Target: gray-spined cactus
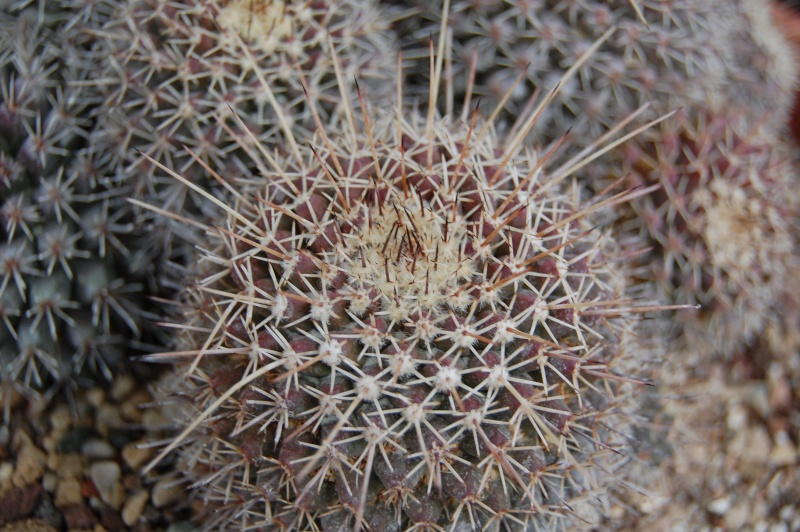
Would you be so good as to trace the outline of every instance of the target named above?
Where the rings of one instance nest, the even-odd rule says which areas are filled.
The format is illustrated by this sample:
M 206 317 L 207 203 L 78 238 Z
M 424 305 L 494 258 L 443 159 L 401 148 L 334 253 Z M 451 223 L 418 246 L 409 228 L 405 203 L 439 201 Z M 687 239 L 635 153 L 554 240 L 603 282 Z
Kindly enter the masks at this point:
M 15 383 L 30 392 L 47 388 L 52 383 L 73 385 L 81 375 L 102 374 L 111 379 L 111 370 L 121 357 L 120 345 L 140 335 L 142 310 L 134 294 L 141 291 L 144 272 L 141 254 L 129 245 L 132 228 L 123 186 L 107 186 L 95 169 L 100 160 L 88 141 L 93 123 L 89 116 L 97 101 L 87 86 L 88 72 L 83 57 L 92 40 L 80 27 L 84 12 L 65 2 L 50 2 L 37 6 L 20 7 L 0 15 L 3 53 L 0 57 L 0 232 L 0 317 L 0 345 L 3 384 Z

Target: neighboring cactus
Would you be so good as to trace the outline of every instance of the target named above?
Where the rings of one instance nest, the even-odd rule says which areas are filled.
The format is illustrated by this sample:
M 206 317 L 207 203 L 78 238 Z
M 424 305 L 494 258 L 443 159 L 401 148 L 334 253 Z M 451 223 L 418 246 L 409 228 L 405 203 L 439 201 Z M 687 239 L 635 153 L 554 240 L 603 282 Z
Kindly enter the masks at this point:
M 206 205 L 186 189 L 169 180 L 158 179 L 141 154 L 152 156 L 206 187 L 216 186 L 212 176 L 183 148 L 184 144 L 219 173 L 242 173 L 249 157 L 232 139 L 227 129 L 232 113 L 238 113 L 262 142 L 282 128 L 300 128 L 314 126 L 306 101 L 318 107 L 323 115 L 334 108 L 332 103 L 340 99 L 331 60 L 334 50 L 342 59 L 341 77 L 349 78 L 356 75 L 366 80 L 385 78 L 395 50 L 375 6 L 367 2 L 336 0 L 269 2 L 265 0 L 181 0 L 168 3 L 160 0 L 104 0 L 104 4 L 115 6 L 116 13 L 102 31 L 101 45 L 95 48 L 96 58 L 105 68 L 97 82 L 105 101 L 98 115 L 100 125 L 92 137 L 100 152 L 109 153 L 119 180 L 133 183 L 135 199 L 149 201 L 177 214 L 195 213 Z M 170 253 L 171 232 L 181 226 L 174 223 L 151 232 Z
M 763 328 L 783 282 L 785 260 L 792 251 L 787 220 L 788 154 L 775 147 L 785 128 L 797 71 L 791 49 L 770 24 L 769 13 L 760 2 L 736 1 L 636 2 L 649 26 L 645 26 L 629 0 L 610 2 L 455 2 L 450 26 L 457 57 L 469 60 L 477 50 L 475 89 L 498 99 L 509 87 L 519 69 L 527 65 L 526 76 L 506 105 L 514 112 L 523 107 L 530 93 L 527 84 L 545 91 L 554 85 L 553 72 L 589 46 L 599 33 L 616 27 L 610 39 L 566 86 L 537 124 L 536 137 L 554 141 L 569 130 L 568 141 L 574 151 L 584 148 L 643 104 L 650 104 L 649 114 L 662 114 L 680 109 L 680 116 L 634 138 L 629 144 L 584 171 L 587 185 L 598 191 L 621 175 L 632 173 L 631 182 L 642 185 L 661 184 L 663 191 L 630 204 L 632 208 L 618 210 L 622 225 L 641 235 L 636 247 L 653 247 L 653 254 L 642 258 L 648 280 L 656 279 L 658 300 L 704 304 L 702 315 L 692 312 L 686 324 L 691 350 L 729 353 Z M 438 21 L 436 6 L 415 9 Z M 453 74 L 465 87 L 467 71 Z M 427 38 L 428 26 L 417 34 Z
M 565 187 L 568 168 L 550 170 L 547 159 L 520 147 L 525 134 L 498 138 L 492 125 L 467 124 L 405 108 L 400 97 L 397 110 L 372 115 L 362 102 L 363 122 L 351 119 L 333 133 L 321 124 L 314 139 L 287 137 L 276 149 L 262 148 L 256 165 L 267 170 L 262 178 L 239 180 L 237 173 L 224 176 L 237 188 L 221 227 L 208 229 L 203 278 L 190 290 L 178 350 L 155 357 L 187 360 L 171 383 L 185 416 L 184 429 L 148 469 L 179 447 L 176 466 L 207 505 L 206 528 L 231 527 L 292 530 L 465 530 L 598 525 L 609 512 L 604 486 L 619 482 L 628 447 L 626 410 L 635 380 L 620 376 L 614 369 L 648 358 L 630 338 L 634 315 L 613 241 L 590 228 L 593 211 L 629 199 L 627 192 L 601 203 L 582 204 L 577 189 Z M 184 184 L 195 186 L 162 166 Z
M 448 22 L 449 35 L 454 47 L 455 104 L 464 100 L 471 63 L 475 62 L 474 93 L 497 101 L 506 94 L 521 71 L 526 73 L 506 103 L 510 118 L 519 114 L 534 90 L 549 91 L 559 79 L 558 72 L 581 56 L 601 34 L 615 27 L 615 32 L 573 80 L 561 89 L 558 97 L 533 130 L 537 137 L 555 139 L 571 130 L 574 147 L 583 147 L 646 103 L 652 104 L 654 116 L 695 104 L 702 106 L 710 93 L 731 103 L 748 105 L 757 121 L 783 126 L 785 110 L 790 103 L 797 69 L 785 44 L 769 32 L 769 14 L 760 3 L 752 0 L 692 0 L 676 2 L 616 0 L 608 1 L 565 2 L 558 0 L 515 2 L 510 0 L 468 1 L 454 0 Z M 401 18 L 397 28 L 407 44 L 425 49 L 430 33 L 438 33 L 442 1 L 424 2 L 393 2 Z M 411 69 L 415 76 L 427 77 L 428 71 L 424 69 Z
M 677 118 L 643 134 L 638 146 L 627 148 L 631 184 L 659 183 L 662 189 L 637 202 L 628 220 L 621 222 L 620 227 L 641 235 L 636 244 L 653 243 L 653 254 L 642 259 L 650 270 L 659 298 L 702 305 L 703 310 L 677 320 L 671 325 L 684 327 L 686 345 L 693 356 L 709 351 L 730 355 L 763 330 L 767 322 L 778 323 L 782 294 L 790 274 L 788 266 L 796 252 L 793 230 L 790 184 L 794 170 L 789 152 L 774 135 L 738 127 L 735 114 L 710 107 L 706 113 L 695 113 L 693 119 L 680 112 Z
M 53 382 L 73 386 L 86 366 L 110 379 L 125 338 L 137 338 L 141 331 L 142 309 L 129 298 L 142 290 L 143 258 L 129 246 L 133 227 L 126 217 L 125 188 L 106 188 L 94 170 L 95 155 L 86 144 L 92 123 L 87 117 L 96 103 L 84 87 L 87 71 L 81 68 L 87 35 L 70 25 L 79 14 L 70 9 L 67 2 L 48 2 L 46 8 L 31 7 L 2 16 L 0 22 L 4 54 L 0 55 L 0 238 L 0 360 L 4 385 L 14 381 L 28 391 L 41 390 Z

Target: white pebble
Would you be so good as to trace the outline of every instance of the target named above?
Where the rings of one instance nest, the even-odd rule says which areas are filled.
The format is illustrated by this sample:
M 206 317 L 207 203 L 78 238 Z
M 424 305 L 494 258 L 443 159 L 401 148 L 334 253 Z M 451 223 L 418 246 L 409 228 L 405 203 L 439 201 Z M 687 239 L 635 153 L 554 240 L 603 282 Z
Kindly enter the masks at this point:
M 101 440 L 89 440 L 84 442 L 81 448 L 81 453 L 88 458 L 95 460 L 107 460 L 116 457 L 116 451 L 112 445 L 105 441 Z
M 120 482 L 121 474 L 120 466 L 116 462 L 108 461 L 94 462 L 90 468 L 90 476 L 102 500 L 107 504 L 116 509 L 119 509 L 124 498 L 124 489 Z

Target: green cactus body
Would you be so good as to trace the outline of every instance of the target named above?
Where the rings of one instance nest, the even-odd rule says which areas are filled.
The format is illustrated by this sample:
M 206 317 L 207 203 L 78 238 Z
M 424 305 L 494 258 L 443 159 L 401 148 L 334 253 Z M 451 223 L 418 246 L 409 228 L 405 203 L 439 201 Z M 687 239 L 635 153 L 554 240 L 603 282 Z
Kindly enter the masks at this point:
M 144 274 L 138 253 L 130 248 L 131 224 L 123 187 L 106 186 L 94 168 L 95 156 L 88 142 L 93 123 L 89 116 L 97 101 L 85 86 L 87 72 L 80 58 L 92 42 L 77 26 L 83 11 L 70 9 L 67 3 L 52 2 L 42 9 L 28 7 L 2 15 L 3 49 L 10 52 L 0 56 L 0 165 L 2 177 L 0 183 L 0 317 L 0 353 L 3 384 L 17 386 L 26 393 L 58 389 L 52 383 L 73 385 L 85 376 L 101 374 L 108 379 L 122 356 L 121 347 L 126 340 L 138 338 L 142 330 L 142 309 L 136 301 Z

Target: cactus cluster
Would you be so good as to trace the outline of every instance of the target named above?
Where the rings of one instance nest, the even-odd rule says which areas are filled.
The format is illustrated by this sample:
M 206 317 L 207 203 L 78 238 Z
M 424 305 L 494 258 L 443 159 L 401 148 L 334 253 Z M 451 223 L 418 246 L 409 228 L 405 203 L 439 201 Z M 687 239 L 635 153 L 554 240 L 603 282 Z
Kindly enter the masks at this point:
M 122 356 L 123 339 L 137 338 L 142 330 L 142 310 L 137 301 L 144 275 L 143 259 L 130 245 L 133 228 L 126 216 L 125 187 L 108 187 L 96 165 L 101 162 L 88 141 L 93 123 L 89 117 L 97 102 L 85 86 L 88 79 L 82 56 L 91 44 L 86 34 L 72 25 L 83 13 L 66 2 L 48 2 L 46 6 L 23 7 L 1 15 L 0 96 L 0 307 L 0 372 L 4 385 L 22 384 L 24 393 L 47 389 L 50 383 L 73 385 L 84 374 L 100 374 L 111 380 L 111 370 Z
M 792 160 L 780 140 L 796 76 L 794 63 L 756 0 L 472 1 L 272 0 L 0 0 L 0 384 L 7 427 L 14 388 L 25 394 L 81 385 L 94 373 L 110 378 L 154 316 L 142 301 L 184 284 L 171 352 L 145 356 L 145 360 L 174 362 L 162 402 L 179 432 L 144 471 L 166 472 L 196 497 L 192 507 L 204 527 L 280 530 L 516 530 L 611 527 L 630 483 L 630 465 L 654 450 L 640 406 L 643 368 L 655 359 L 636 317 L 672 302 L 685 311 L 669 318 L 678 376 L 709 351 L 742 357 L 739 346 L 796 352 L 796 200 L 791 199 Z M 398 55 L 390 27 L 393 22 L 408 46 Z M 789 307 L 783 319 L 769 319 L 781 303 Z
M 257 166 L 268 169 L 263 177 L 240 182 L 220 225 L 208 228 L 204 274 L 191 291 L 184 330 L 175 352 L 157 356 L 185 359 L 178 371 L 187 378 L 173 389 L 186 415 L 183 431 L 160 457 L 181 446 L 177 468 L 208 506 L 207 526 L 276 529 L 368 530 L 554 528 L 567 523 L 600 523 L 610 509 L 596 500 L 627 458 L 626 404 L 637 381 L 618 374 L 614 369 L 642 354 L 628 344 L 634 322 L 613 240 L 591 228 L 594 210 L 629 199 L 627 192 L 583 204 L 577 189 L 566 185 L 573 166 L 554 166 L 548 155 L 520 145 L 539 113 L 531 113 L 523 130 L 512 136 L 498 135 L 492 125 L 473 119 L 471 124 L 406 107 L 400 94 L 396 110 L 372 113 L 362 98 L 361 113 L 346 107 L 347 123 L 335 134 L 322 123 L 312 139 L 286 137 L 273 150 L 262 148 Z M 185 185 L 191 182 L 162 167 Z

